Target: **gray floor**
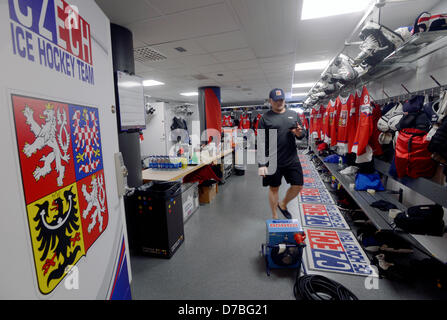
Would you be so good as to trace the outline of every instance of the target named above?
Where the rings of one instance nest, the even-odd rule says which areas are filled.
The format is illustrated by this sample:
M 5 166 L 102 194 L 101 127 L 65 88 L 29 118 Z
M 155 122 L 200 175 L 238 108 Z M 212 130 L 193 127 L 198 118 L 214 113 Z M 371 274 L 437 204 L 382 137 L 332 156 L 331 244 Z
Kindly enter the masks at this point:
M 294 300 L 293 287 L 296 272 L 288 270 L 272 270 L 271 276 L 266 276 L 264 259 L 260 256 L 260 247 L 266 240 L 265 220 L 271 218 L 267 197 L 267 189 L 262 187 L 256 166 L 248 166 L 245 176 L 231 176 L 225 185 L 219 186 L 219 192 L 213 203 L 203 206 L 185 223 L 185 241 L 172 258 L 168 260 L 138 256 L 131 256 L 132 280 L 132 299 L 145 299 L 204 300 Z M 365 277 L 330 273 L 319 273 L 344 285 L 361 299 L 446 299 L 445 294 L 438 290 L 420 283 L 406 284 L 379 278 L 379 289 L 367 290 L 364 285 Z M 289 203 L 289 210 L 294 217 L 298 218 L 297 200 Z M 283 183 L 279 194 L 284 195 L 287 186 Z

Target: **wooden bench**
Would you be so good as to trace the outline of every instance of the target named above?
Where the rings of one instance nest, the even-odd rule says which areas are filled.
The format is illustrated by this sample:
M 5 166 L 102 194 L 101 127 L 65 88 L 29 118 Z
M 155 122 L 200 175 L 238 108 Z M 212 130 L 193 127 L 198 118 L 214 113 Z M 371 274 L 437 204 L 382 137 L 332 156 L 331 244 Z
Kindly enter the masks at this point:
M 344 175 L 339 172 L 343 169 L 337 164 L 325 163 L 322 157 L 318 157 L 330 172 L 338 181 L 364 212 L 378 230 L 387 231 L 392 231 L 410 243 L 417 249 L 432 257 L 437 259 L 447 265 L 447 238 L 424 235 L 409 234 L 403 230 L 396 227 L 393 220 L 389 217 L 388 212 L 372 207 L 372 203 L 379 200 L 384 200 L 393 204 L 402 211 L 406 211 L 407 207 L 400 202 L 396 197 L 397 192 L 388 190 L 371 194 L 366 191 L 358 191 L 350 188 L 350 184 L 355 183 L 355 175 Z M 447 188 L 427 179 L 421 178 L 417 179 L 403 178 L 405 179 L 394 179 L 397 181 L 434 202 L 447 208 Z M 389 178 L 394 178 L 389 175 L 389 164 L 375 158 L 375 164 L 376 170 L 384 176 L 384 186 L 387 187 L 387 182 Z

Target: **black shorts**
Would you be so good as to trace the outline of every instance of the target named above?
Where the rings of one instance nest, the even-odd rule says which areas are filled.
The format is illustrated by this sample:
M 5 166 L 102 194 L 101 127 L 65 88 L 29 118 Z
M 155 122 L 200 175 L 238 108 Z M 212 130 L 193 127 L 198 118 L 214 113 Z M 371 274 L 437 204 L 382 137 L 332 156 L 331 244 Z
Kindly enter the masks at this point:
M 263 186 L 265 187 L 269 186 L 274 187 L 280 187 L 282 179 L 283 176 L 288 184 L 292 185 L 303 186 L 303 175 L 302 168 L 300 164 L 289 167 L 278 167 L 275 173 L 271 175 L 267 175 L 266 177 L 263 177 Z

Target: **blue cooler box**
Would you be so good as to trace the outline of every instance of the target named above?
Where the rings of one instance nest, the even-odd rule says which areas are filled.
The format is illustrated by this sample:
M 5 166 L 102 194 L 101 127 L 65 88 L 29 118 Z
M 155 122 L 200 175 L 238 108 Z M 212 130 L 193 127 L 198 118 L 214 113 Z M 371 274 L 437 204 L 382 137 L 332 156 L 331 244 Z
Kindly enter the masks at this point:
M 267 231 L 266 238 L 266 245 L 262 247 L 262 250 L 266 260 L 267 275 L 269 273 L 269 269 L 287 269 L 291 268 L 296 269 L 301 266 L 302 254 L 304 244 L 297 244 L 295 237 L 298 234 L 303 234 L 304 232 L 298 219 L 292 219 L 288 220 L 266 220 L 266 227 Z M 271 254 L 273 249 L 280 252 L 286 250 L 290 245 L 293 250 L 298 250 L 299 258 L 294 264 L 286 265 L 280 265 L 274 262 Z M 282 243 L 282 248 L 278 246 Z M 287 248 L 284 248 L 284 244 L 286 244 Z

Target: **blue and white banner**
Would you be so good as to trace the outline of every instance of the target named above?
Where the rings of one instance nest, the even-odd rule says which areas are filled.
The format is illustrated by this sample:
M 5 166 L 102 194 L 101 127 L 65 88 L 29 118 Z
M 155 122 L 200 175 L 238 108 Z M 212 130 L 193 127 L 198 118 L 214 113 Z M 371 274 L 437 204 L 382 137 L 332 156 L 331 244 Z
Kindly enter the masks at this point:
M 305 227 L 336 229 L 350 230 L 349 226 L 344 218 L 342 214 L 339 210 L 335 205 L 317 204 L 299 203 L 299 207 L 302 224 Z
M 303 188 L 298 197 L 298 201 L 301 203 L 325 204 L 335 204 L 335 203 L 332 197 L 328 191 L 324 188 Z
M 310 157 L 307 155 L 302 154 L 298 154 L 298 157 L 301 162 L 305 162 L 304 161 L 310 162 Z
M 304 188 L 321 189 L 326 188 L 321 178 L 317 177 L 303 177 L 303 186 Z
M 371 263 L 352 232 L 348 231 L 334 230 L 304 229 L 307 236 L 305 252 L 306 252 L 306 259 L 309 269 L 318 271 L 342 273 L 347 274 L 365 276 L 377 276 L 376 267 L 371 267 Z
M 318 172 L 313 168 L 305 168 L 303 167 L 302 169 L 303 173 L 303 177 L 306 178 L 306 177 L 311 178 L 320 178 Z

